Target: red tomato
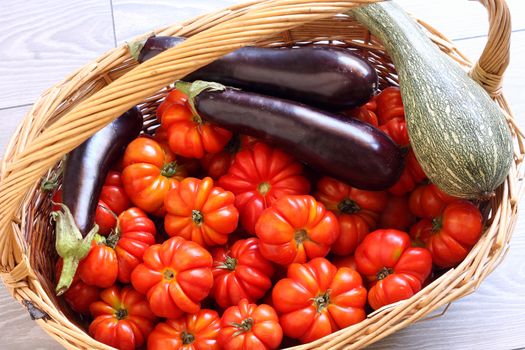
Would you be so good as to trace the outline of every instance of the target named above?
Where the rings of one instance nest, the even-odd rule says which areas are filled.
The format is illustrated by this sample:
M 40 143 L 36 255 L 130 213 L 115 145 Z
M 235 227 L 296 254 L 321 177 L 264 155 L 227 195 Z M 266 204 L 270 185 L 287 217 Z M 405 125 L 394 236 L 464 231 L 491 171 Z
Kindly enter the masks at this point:
M 342 257 L 344 256 L 335 257 L 332 261 L 332 262 L 337 268 L 346 267 L 356 270 L 357 270 L 357 267 L 355 262 L 355 258 L 352 254 L 347 256 Z
M 175 157 L 154 140 L 146 137 L 139 137 L 130 143 L 126 149 L 123 162 L 125 168 L 122 174 L 122 179 L 125 191 L 135 205 L 147 212 L 162 216 L 164 212 L 163 203 L 166 195 L 168 191 L 176 186 L 178 180 L 182 179 L 186 175 L 184 171 L 175 161 Z
M 228 239 L 228 235 L 234 231 L 237 227 L 239 216 L 238 210 L 234 207 L 235 196 L 230 192 L 214 186 L 213 180 L 207 177 L 202 180 L 194 178 L 187 178 L 181 181 L 178 186 L 167 194 L 165 201 L 167 213 L 164 224 L 166 232 L 171 236 L 180 236 L 186 239 L 191 240 L 203 246 L 209 246 L 225 244 Z
M 176 319 L 169 319 L 162 323 L 158 324 L 148 338 L 148 350 L 220 350 L 217 339 L 221 330 L 220 325 L 220 318 L 216 311 L 207 309 L 201 309 L 197 314 L 186 314 Z
M 247 299 L 242 299 L 239 303 L 226 309 L 221 319 L 221 331 L 218 339 L 220 344 L 223 349 L 234 350 L 266 350 L 277 349 L 281 343 L 283 337 L 283 333 L 276 312 L 271 306 L 263 304 L 262 305 L 250 304 Z
M 257 220 L 263 211 L 280 198 L 287 195 L 306 194 L 310 191 L 310 184 L 302 174 L 302 166 L 291 157 L 278 149 L 274 149 L 262 143 L 254 144 L 253 150 L 247 149 L 240 152 L 236 155 L 234 164 L 230 168 L 227 174 L 220 178 L 218 185 L 234 193 L 236 197 L 235 204 L 240 213 L 241 225 L 250 233 L 254 234 Z
M 311 196 L 306 195 L 302 196 L 286 196 L 278 200 L 269 208 L 264 211 L 257 222 L 255 229 L 256 233 L 260 240 L 259 248 L 263 256 L 272 261 L 282 265 L 288 265 L 294 262 L 303 263 L 315 257 L 323 257 L 327 255 L 331 246 L 337 239 L 339 235 L 339 224 L 334 214 L 326 210 L 323 204 L 317 201 Z
M 188 106 L 188 99 L 186 95 L 180 91 L 175 89 L 168 94 L 163 102 L 161 102 L 157 108 L 156 113 L 157 119 L 160 121 L 163 113 L 166 108 L 173 104 L 183 105 L 184 106 Z
M 407 129 L 405 120 L 400 118 L 394 118 L 381 125 L 379 128 L 391 138 L 398 146 L 403 147 L 409 146 L 410 142 Z
M 453 267 L 462 261 L 481 236 L 483 223 L 483 218 L 478 208 L 468 201 L 456 201 L 446 206 L 442 213 L 442 215 L 431 220 L 423 219 L 412 227 L 410 233 L 411 237 L 422 244 L 431 252 L 433 263 L 437 266 L 443 268 Z
M 227 130 L 210 123 L 203 121 L 198 115 L 194 114 L 188 104 L 172 103 L 162 107 L 160 121 L 162 126 L 168 133 L 168 140 L 171 150 L 175 153 L 182 156 L 192 158 L 201 158 L 207 153 L 218 153 L 223 149 L 233 135 Z
M 421 289 L 422 284 L 429 275 L 432 267 L 432 258 L 428 249 L 411 247 L 410 237 L 406 232 L 390 229 L 376 230 L 368 235 L 356 250 L 355 258 L 358 271 L 369 281 L 371 287 L 368 296 L 369 305 L 374 309 L 402 300 L 410 298 Z
M 362 106 L 363 107 L 369 110 L 369 111 L 376 112 L 377 108 L 377 95 L 374 95 L 367 103 Z
M 409 204 L 408 195 L 400 196 L 393 196 L 393 195 L 389 197 L 386 206 L 380 215 L 378 224 L 378 228 L 390 228 L 399 230 L 404 231 L 409 229 L 412 224 L 416 221 L 416 217 L 413 215 L 409 209 Z
M 121 350 L 132 350 L 145 344 L 148 336 L 152 330 L 156 317 L 151 311 L 144 296 L 139 293 L 129 286 L 121 289 L 113 285 L 112 287 L 105 290 L 100 294 L 101 300 L 93 303 L 90 308 L 94 320 L 89 327 L 89 334 L 99 341 L 103 343 Z
M 316 258 L 305 264 L 291 264 L 288 269 L 288 277 L 279 281 L 275 286 L 272 294 L 274 306 L 280 317 L 280 323 L 286 336 L 299 340 L 303 343 L 308 343 L 341 329 L 357 323 L 365 319 L 366 290 L 363 286 L 361 277 L 357 271 L 347 267 L 337 268 L 327 260 L 323 258 Z
M 405 159 L 405 164 L 402 175 L 397 182 L 393 186 L 389 188 L 388 192 L 396 196 L 401 196 L 410 192 L 414 190 L 419 183 L 426 179 L 426 175 L 425 175 L 416 159 L 412 149 L 410 147 L 408 153 Z
M 379 126 L 378 121 L 378 119 L 375 113 L 371 110 L 365 107 L 358 107 L 348 111 L 345 111 L 343 114 L 359 120 L 374 126 L 377 127 Z
M 116 282 L 118 274 L 118 260 L 114 249 L 106 245 L 106 240 L 104 237 L 97 234 L 93 240 L 91 249 L 87 256 L 79 262 L 77 273 L 82 281 L 89 285 L 96 286 L 102 288 L 109 288 Z
M 133 269 L 141 263 L 144 253 L 149 246 L 155 244 L 156 229 L 154 224 L 141 209 L 133 207 L 123 212 L 119 217 L 119 234 L 118 241 L 114 249 L 118 260 L 118 280 L 123 283 L 129 283 Z
M 99 226 L 99 234 L 107 235 L 117 226 L 116 217 L 122 212 L 131 206 L 130 201 L 124 190 L 120 173 L 115 171 L 110 171 L 107 176 L 103 187 L 101 193 L 95 215 L 95 221 Z
M 415 189 L 410 196 L 409 201 L 409 207 L 411 212 L 416 216 L 429 219 L 439 216 L 447 205 L 460 199 L 449 195 L 440 190 L 436 185 L 431 183 L 426 185 L 422 185 Z
M 399 87 L 389 87 L 385 89 L 378 95 L 376 100 L 377 104 L 376 114 L 377 114 L 379 121 L 379 125 L 382 125 L 395 118 L 405 119 L 404 110 Z
M 331 251 L 337 255 L 345 255 L 352 254 L 357 246 L 364 238 L 376 225 L 379 216 L 386 206 L 388 196 L 386 192 L 382 191 L 370 191 L 360 190 L 349 186 L 344 183 L 329 177 L 324 177 L 317 183 L 317 193 L 316 198 L 325 205 L 325 207 L 336 214 L 339 222 L 340 230 L 340 234 L 337 240 L 333 245 Z
M 212 265 L 213 261 L 210 253 L 193 241 L 187 241 L 181 237 L 173 237 L 160 244 L 150 246 L 146 251 L 143 257 L 144 262 L 138 265 L 132 272 L 131 281 L 134 288 L 141 293 L 146 294 L 152 311 L 160 317 L 175 318 L 181 317 L 185 313 L 197 313 L 200 309 L 200 301 L 207 297 L 213 285 Z
M 64 298 L 74 311 L 88 316 L 90 312 L 89 306 L 94 302 L 98 300 L 101 290 L 100 288 L 86 284 L 79 278 L 78 273 L 74 276 L 70 287 L 63 295 Z M 63 261 L 60 257 L 56 265 L 56 282 L 58 282 L 61 273 Z
M 240 151 L 244 149 L 253 148 L 253 146 L 258 140 L 250 136 L 242 135 L 233 135 L 233 136 L 223 150 L 218 153 L 208 153 L 201 159 L 200 163 L 209 176 L 214 179 L 218 179 L 227 173 L 229 168 L 233 163 L 235 159 L 235 155 Z
M 259 250 L 259 241 L 256 237 L 237 241 L 229 250 L 223 247 L 216 248 L 211 252 L 214 260 L 213 274 L 214 278 L 214 286 L 211 293 L 221 308 L 226 308 L 233 305 L 237 305 L 241 299 L 246 299 L 250 302 L 255 302 L 264 296 L 267 291 L 272 287 L 272 283 L 271 278 L 273 274 L 274 270 L 272 263 L 262 256 Z

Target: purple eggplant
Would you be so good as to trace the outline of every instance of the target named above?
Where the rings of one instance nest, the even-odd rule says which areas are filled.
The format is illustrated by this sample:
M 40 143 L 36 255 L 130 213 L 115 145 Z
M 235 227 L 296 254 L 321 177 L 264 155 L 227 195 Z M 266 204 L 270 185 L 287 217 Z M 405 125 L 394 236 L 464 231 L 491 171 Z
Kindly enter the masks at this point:
M 52 216 L 56 222 L 56 248 L 58 253 L 64 260 L 63 268 L 57 288 L 57 294 L 61 294 L 69 288 L 79 262 L 86 256 L 90 249 L 92 240 L 98 230 L 98 226 L 94 222 L 95 214 L 99 197 L 108 172 L 111 166 L 122 154 L 127 144 L 139 135 L 143 124 L 143 116 L 139 109 L 134 107 L 96 133 L 82 144 L 67 155 L 64 167 L 62 191 L 62 211 L 53 212 Z
M 188 94 L 196 112 L 204 119 L 222 126 L 234 132 L 250 135 L 282 148 L 306 164 L 319 171 L 339 179 L 354 187 L 366 190 L 385 190 L 394 184 L 402 173 L 404 161 L 402 151 L 388 136 L 378 129 L 370 125 L 354 119 L 348 119 L 338 114 L 327 112 L 296 102 L 225 87 L 219 84 L 197 81 L 192 84 L 183 82 L 177 83 L 177 88 Z
M 216 82 L 245 90 L 297 101 L 324 109 L 334 111 L 352 108 L 366 103 L 374 94 L 378 86 L 378 76 L 375 70 L 368 62 L 353 54 L 347 49 L 330 46 L 314 46 L 294 48 L 271 48 L 245 47 L 226 55 L 188 75 L 182 80 L 187 81 L 203 80 Z M 175 37 L 152 37 L 147 40 L 138 57 L 138 61 L 142 62 L 153 57 L 161 52 L 182 42 L 185 38 Z

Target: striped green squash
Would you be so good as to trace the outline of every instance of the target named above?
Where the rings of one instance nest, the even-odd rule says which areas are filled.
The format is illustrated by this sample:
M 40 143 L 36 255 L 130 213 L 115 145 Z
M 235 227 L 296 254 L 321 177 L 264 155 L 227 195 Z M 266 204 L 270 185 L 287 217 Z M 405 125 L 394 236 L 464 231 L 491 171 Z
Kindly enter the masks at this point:
M 480 85 L 470 78 L 463 69 L 438 49 L 405 11 L 392 1 L 370 4 L 353 10 L 354 16 L 376 36 L 381 39 L 392 59 L 398 73 L 410 140 L 416 157 L 430 180 L 447 193 L 464 198 L 477 199 L 485 199 L 493 195 L 495 189 L 503 182 L 509 171 L 513 157 L 512 139 L 509 127 L 501 110 Z

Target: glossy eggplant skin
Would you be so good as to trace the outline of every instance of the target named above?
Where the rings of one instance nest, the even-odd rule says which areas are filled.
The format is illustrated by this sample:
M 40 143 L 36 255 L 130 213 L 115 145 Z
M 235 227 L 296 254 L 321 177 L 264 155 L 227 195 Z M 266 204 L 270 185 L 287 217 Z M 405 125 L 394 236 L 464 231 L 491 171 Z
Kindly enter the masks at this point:
M 69 208 L 82 235 L 85 236 L 93 227 L 95 213 L 99 197 L 106 177 L 111 165 L 121 156 L 127 144 L 139 135 L 143 125 L 143 116 L 139 109 L 134 107 L 97 132 L 78 147 L 69 153 L 66 158 L 63 175 L 62 196 L 63 203 Z
M 197 95 L 194 101 L 196 110 L 204 119 L 221 125 L 233 132 L 250 135 L 280 147 L 293 156 L 317 170 L 347 183 L 351 186 L 366 190 L 385 190 L 394 184 L 401 175 L 404 163 L 402 151 L 386 134 L 370 125 L 353 119 L 347 119 L 337 114 L 323 111 L 295 102 L 263 95 L 226 88 L 222 91 L 204 91 Z
M 186 39 L 182 37 L 158 36 L 154 36 L 147 39 L 144 45 L 139 54 L 138 58 L 138 62 L 141 63 L 154 57 L 160 53 L 168 49 L 177 45 Z
M 224 56 L 190 74 L 182 80 L 191 82 L 197 80 L 212 81 L 241 89 L 297 101 L 327 110 L 336 111 L 352 108 L 366 103 L 374 94 L 378 87 L 378 76 L 374 68 L 366 61 L 354 55 L 347 49 L 330 46 L 313 46 L 294 48 L 271 48 L 245 47 Z M 182 42 L 183 38 L 161 37 L 151 37 L 141 51 L 142 59 L 148 59 L 159 53 L 159 49 L 172 47 Z

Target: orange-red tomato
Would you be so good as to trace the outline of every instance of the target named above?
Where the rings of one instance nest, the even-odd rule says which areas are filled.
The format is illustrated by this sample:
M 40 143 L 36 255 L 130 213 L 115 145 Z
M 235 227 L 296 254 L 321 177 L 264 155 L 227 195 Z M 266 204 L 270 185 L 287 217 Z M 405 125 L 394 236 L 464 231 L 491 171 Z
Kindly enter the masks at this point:
M 221 331 L 219 337 L 219 343 L 223 349 L 234 350 L 269 350 L 278 348 L 282 340 L 283 334 L 277 314 L 271 306 L 263 304 L 259 305 L 249 303 L 248 299 L 242 299 L 239 303 L 226 309 L 221 319 Z
M 238 210 L 234 207 L 235 196 L 230 192 L 214 186 L 212 178 L 207 177 L 202 180 L 194 178 L 187 178 L 183 180 L 172 190 L 168 193 L 165 199 L 165 206 L 167 213 L 164 224 L 166 232 L 171 236 L 180 236 L 186 239 L 191 240 L 203 246 L 209 246 L 225 244 L 228 239 L 228 235 L 234 231 L 237 227 L 239 216 Z
M 358 272 L 353 269 L 345 267 L 337 268 L 325 258 L 316 258 L 305 264 L 291 264 L 288 269 L 288 277 L 277 282 L 272 292 L 273 304 L 280 317 L 280 323 L 286 336 L 299 340 L 303 343 L 308 343 L 341 329 L 357 323 L 365 319 L 366 290 L 363 286 L 362 279 Z
M 331 260 L 334 265 L 338 268 L 345 267 L 351 268 L 355 270 L 357 270 L 357 266 L 355 262 L 355 258 L 352 254 L 347 256 L 338 256 Z
M 188 99 L 186 95 L 182 92 L 178 90 L 174 89 L 168 94 L 163 102 L 161 102 L 157 108 L 156 113 L 157 119 L 160 121 L 163 113 L 166 108 L 173 104 L 183 105 L 187 106 Z
M 221 330 L 220 323 L 220 317 L 216 311 L 207 309 L 201 309 L 198 313 L 192 314 L 186 314 L 176 319 L 169 319 L 162 323 L 158 324 L 148 338 L 148 350 L 167 350 L 171 349 L 176 350 L 220 350 L 217 339 Z
M 155 244 L 155 239 L 156 229 L 154 224 L 141 209 L 134 207 L 122 212 L 118 218 L 119 224 L 119 232 L 118 241 L 114 249 L 118 260 L 118 280 L 123 283 L 129 283 L 133 269 L 141 263 L 144 253 L 149 246 Z
M 142 263 L 135 268 L 131 275 L 131 281 L 134 288 L 141 293 L 146 294 L 151 310 L 160 317 L 173 318 L 179 318 L 185 313 L 197 313 L 200 309 L 200 301 L 207 297 L 213 285 L 212 265 L 213 261 L 209 252 L 195 242 L 188 241 L 181 237 L 172 237 L 163 243 L 150 246 L 144 254 Z
M 223 149 L 230 139 L 232 135 L 229 131 L 220 127 L 202 120 L 198 115 L 194 114 L 187 102 L 182 103 L 168 103 L 162 106 L 160 117 L 161 126 L 167 131 L 169 144 L 172 151 L 177 154 L 185 157 L 196 158 L 201 158 L 207 153 L 218 153 Z
M 380 214 L 384 209 L 387 203 L 387 193 L 383 191 L 369 191 L 361 190 L 351 187 L 344 183 L 335 179 L 328 177 L 324 177 L 317 183 L 317 191 L 316 198 L 325 205 L 325 207 L 336 214 L 339 222 L 340 230 L 339 237 L 333 245 L 331 251 L 337 255 L 345 255 L 352 254 L 355 250 L 357 246 L 371 230 L 375 228 L 378 219 Z
M 250 302 L 255 302 L 264 296 L 267 291 L 272 287 L 272 283 L 271 278 L 274 271 L 273 264 L 261 255 L 259 248 L 259 240 L 255 237 L 235 242 L 230 249 L 223 247 L 218 247 L 211 251 L 214 262 L 213 268 L 214 282 L 214 287 L 211 293 L 221 308 L 226 308 L 230 306 L 237 305 L 241 299 L 246 299 Z
M 389 87 L 384 89 L 381 93 L 377 95 L 376 101 L 377 105 L 376 113 L 379 120 L 379 125 L 382 125 L 395 118 L 405 119 L 404 109 L 401 96 L 400 89 L 397 87 Z
M 405 165 L 401 176 L 398 180 L 393 186 L 388 189 L 388 192 L 396 196 L 401 196 L 410 192 L 414 190 L 418 184 L 425 180 L 426 176 L 416 158 L 412 148 L 409 148 L 407 155 L 405 158 Z
M 385 123 L 378 127 L 384 132 L 398 145 L 402 147 L 407 147 L 410 143 L 408 132 L 406 126 L 406 120 L 399 118 L 395 118 L 389 120 Z
M 440 190 L 436 185 L 431 183 L 426 185 L 421 185 L 412 192 L 409 199 L 409 207 L 411 212 L 418 217 L 431 219 L 440 215 L 444 209 L 446 205 L 460 199 L 449 195 Z
M 156 317 L 151 311 L 145 297 L 129 286 L 120 289 L 116 286 L 111 287 L 100 293 L 101 300 L 93 303 L 90 308 L 94 320 L 89 327 L 89 333 L 97 340 L 103 343 L 121 350 L 133 350 L 145 344 L 149 334 L 152 330 Z
M 269 208 L 264 211 L 257 222 L 255 229 L 256 233 L 260 240 L 259 248 L 263 256 L 272 261 L 282 265 L 288 265 L 295 262 L 303 263 L 313 258 L 326 256 L 330 250 L 331 245 L 336 241 L 339 235 L 339 224 L 334 214 L 326 210 L 323 204 L 316 201 L 312 196 L 305 195 L 301 196 L 285 196 L 278 200 Z
M 230 168 L 227 174 L 220 178 L 218 185 L 225 189 L 234 193 L 236 198 L 235 204 L 240 213 L 241 225 L 250 233 L 255 233 L 255 225 L 262 212 L 280 198 L 287 195 L 295 195 L 307 194 L 311 188 L 308 181 L 302 174 L 302 166 L 290 156 L 278 149 L 272 148 L 262 143 L 256 143 L 252 149 L 246 149 L 236 154 L 234 163 Z
M 178 180 L 182 179 L 186 175 L 183 168 L 179 166 L 175 160 L 175 156 L 165 149 L 153 139 L 145 137 L 139 137 L 130 143 L 126 149 L 123 162 L 124 168 L 122 175 L 122 179 L 126 193 L 134 204 L 145 211 L 160 216 L 164 214 L 164 199 L 168 191 L 176 186 Z
M 411 247 L 411 240 L 407 233 L 391 229 L 383 229 L 374 231 L 368 235 L 356 250 L 355 255 L 357 270 L 368 280 L 370 287 L 368 298 L 370 306 L 374 309 L 411 297 L 421 289 L 422 284 L 429 275 L 432 267 L 432 257 L 428 249 Z
M 432 220 L 426 219 L 422 219 L 411 228 L 410 233 L 411 237 L 425 247 L 431 252 L 433 263 L 437 266 L 443 268 L 453 267 L 462 261 L 467 255 L 470 250 L 480 238 L 482 231 L 483 219 L 478 207 L 467 201 L 455 201 L 445 207 L 441 215 Z
M 92 244 L 89 254 L 78 264 L 78 275 L 83 282 L 89 285 L 96 286 L 102 288 L 109 288 L 116 282 L 118 275 L 118 259 L 114 249 L 106 244 L 106 239 L 102 236 L 96 235 L 92 242 Z

